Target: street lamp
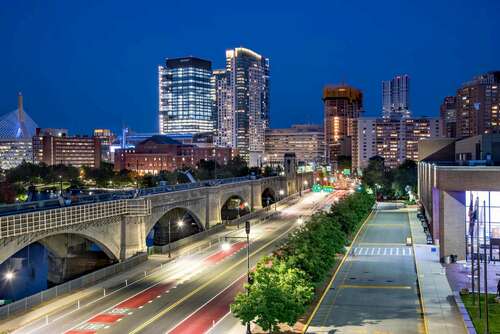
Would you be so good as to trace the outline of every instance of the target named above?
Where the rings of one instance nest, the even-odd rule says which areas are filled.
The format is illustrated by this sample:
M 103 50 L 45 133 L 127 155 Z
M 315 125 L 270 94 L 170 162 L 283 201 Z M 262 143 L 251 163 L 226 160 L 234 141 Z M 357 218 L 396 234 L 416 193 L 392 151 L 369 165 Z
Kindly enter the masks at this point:
M 224 238 L 225 242 L 221 246 L 224 251 L 228 251 L 231 247 L 229 243 L 228 244 L 227 239 L 239 239 L 246 238 L 247 246 L 247 282 L 249 286 L 251 284 L 250 275 L 250 262 L 249 251 L 250 245 L 249 240 L 250 226 L 250 222 L 246 220 L 245 225 L 245 229 L 246 237 L 228 236 L 224 236 Z M 250 322 L 246 322 L 246 332 L 247 334 L 251 334 L 250 326 Z M 249 293 L 249 287 L 247 290 L 247 296 Z
M 168 225 L 168 257 L 171 258 L 171 220 L 169 220 Z M 177 225 L 180 229 L 184 224 L 185 223 L 181 220 L 180 219 L 177 223 Z
M 62 196 L 62 186 L 63 188 L 62 183 L 62 175 L 59 175 L 60 187 L 60 192 Z
M 5 280 L 10 281 L 15 277 L 14 272 L 10 271 L 7 271 L 4 275 Z

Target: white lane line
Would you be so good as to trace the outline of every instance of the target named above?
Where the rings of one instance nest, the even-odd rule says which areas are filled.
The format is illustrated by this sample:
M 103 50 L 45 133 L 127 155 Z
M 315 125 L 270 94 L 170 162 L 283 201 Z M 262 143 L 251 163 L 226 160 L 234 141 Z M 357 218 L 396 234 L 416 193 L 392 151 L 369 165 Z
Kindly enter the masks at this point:
M 411 248 L 407 249 L 409 250 L 409 255 L 412 255 L 412 249 Z
M 192 316 L 198 312 L 205 306 L 221 294 L 230 288 L 239 280 L 243 277 L 247 275 L 247 273 L 245 273 L 232 282 L 222 290 L 219 292 L 213 297 L 206 302 L 182 320 L 169 331 L 166 333 L 169 333 L 173 331 L 188 319 Z
M 358 255 L 362 255 L 361 254 L 363 250 L 363 247 L 361 247 L 358 253 Z
M 371 255 L 374 255 L 375 251 L 375 248 L 372 248 Z
M 384 248 L 384 254 L 382 255 L 386 255 L 387 249 L 388 248 Z
M 400 256 L 399 255 L 399 248 L 396 248 L 396 255 Z
M 231 314 L 231 311 L 230 311 L 224 315 L 221 319 L 214 323 L 212 327 L 207 331 L 206 330 L 205 334 L 209 334 L 214 328 L 216 328 L 219 323 L 220 323 L 227 317 Z
M 377 255 L 380 255 L 381 251 L 381 250 L 380 246 L 377 250 Z

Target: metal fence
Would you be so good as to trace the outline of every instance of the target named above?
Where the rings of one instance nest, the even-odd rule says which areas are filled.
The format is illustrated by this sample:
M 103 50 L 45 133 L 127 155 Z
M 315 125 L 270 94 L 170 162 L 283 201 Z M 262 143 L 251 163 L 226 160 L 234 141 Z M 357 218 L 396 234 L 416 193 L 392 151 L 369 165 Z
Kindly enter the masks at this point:
M 101 269 L 67 282 L 24 298 L 9 304 L 0 307 L 0 318 L 5 318 L 13 314 L 26 311 L 42 303 L 57 297 L 94 284 L 99 281 L 110 276 L 130 269 L 147 260 L 147 253 L 141 253 L 127 260 Z

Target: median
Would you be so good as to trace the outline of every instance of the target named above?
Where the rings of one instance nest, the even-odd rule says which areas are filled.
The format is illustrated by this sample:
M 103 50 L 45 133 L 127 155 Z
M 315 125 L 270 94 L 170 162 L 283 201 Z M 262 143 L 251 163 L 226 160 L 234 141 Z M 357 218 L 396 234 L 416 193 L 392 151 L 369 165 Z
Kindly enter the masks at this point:
M 307 319 L 305 315 L 309 314 L 313 303 L 323 291 L 327 281 L 338 262 L 339 254 L 343 254 L 351 236 L 355 234 L 370 212 L 375 201 L 374 197 L 364 192 L 359 192 L 351 195 L 337 202 L 328 213 L 323 212 L 315 214 L 290 236 L 271 256 L 263 258 L 257 265 L 255 270 L 251 275 L 251 284 L 246 285 L 247 291 L 236 296 L 235 300 L 231 307 L 232 313 L 244 323 L 253 322 L 266 332 L 274 332 L 279 331 L 287 326 L 294 326 L 300 318 Z

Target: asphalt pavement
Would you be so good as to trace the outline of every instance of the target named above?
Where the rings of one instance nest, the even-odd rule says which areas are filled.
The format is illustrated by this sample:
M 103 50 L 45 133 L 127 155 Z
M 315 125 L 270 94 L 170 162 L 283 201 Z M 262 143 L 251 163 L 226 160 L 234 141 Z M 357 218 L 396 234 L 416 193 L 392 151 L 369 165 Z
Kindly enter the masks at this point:
M 376 334 L 425 333 L 420 302 L 417 287 L 417 278 L 412 247 L 406 246 L 406 239 L 410 234 L 410 230 L 407 212 L 398 210 L 396 204 L 385 203 L 379 204 L 377 209 L 362 229 L 340 268 L 308 328 L 306 333 L 337 333 Z

